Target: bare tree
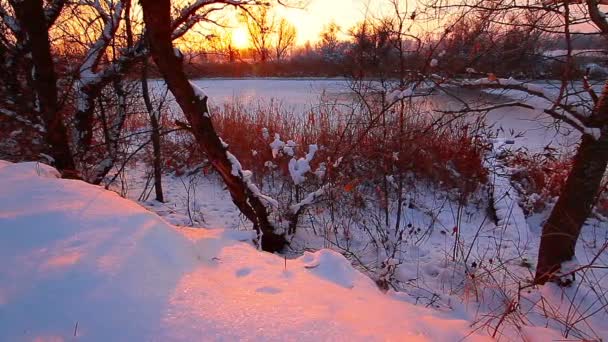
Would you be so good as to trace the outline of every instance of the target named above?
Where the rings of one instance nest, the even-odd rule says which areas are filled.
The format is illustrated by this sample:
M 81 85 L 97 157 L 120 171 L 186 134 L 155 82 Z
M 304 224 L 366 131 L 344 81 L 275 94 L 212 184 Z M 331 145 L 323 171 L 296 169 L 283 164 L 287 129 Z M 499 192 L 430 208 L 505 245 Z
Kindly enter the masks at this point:
M 75 114 L 75 121 L 74 144 L 77 148 L 79 153 L 83 154 L 87 152 L 91 144 L 93 136 L 93 128 L 95 105 L 95 101 L 107 83 L 103 82 L 100 76 L 99 66 L 118 29 L 126 3 L 131 0 L 125 0 L 115 3 L 111 1 L 105 1 L 105 7 L 99 1 L 95 2 L 91 1 L 85 3 L 92 7 L 98 14 L 104 24 L 99 30 L 97 38 L 87 51 L 78 69 L 77 92 L 77 110 Z M 106 82 L 111 82 L 120 76 L 116 73 L 112 78 L 108 78 Z
M 283 59 L 290 48 L 295 44 L 296 34 L 296 30 L 294 26 L 285 19 L 281 19 L 277 25 L 276 30 L 276 37 L 274 45 L 275 49 L 275 53 L 276 61 L 279 62 Z
M 237 159 L 229 153 L 227 147 L 221 140 L 214 129 L 207 104 L 207 97 L 201 94 L 199 90 L 194 88 L 185 75 L 181 62 L 174 52 L 171 36 L 170 0 L 141 0 L 152 56 L 154 60 L 191 126 L 192 131 L 201 149 L 206 155 L 215 170 L 220 174 L 231 194 L 234 203 L 249 220 L 253 222 L 254 228 L 261 234 L 261 243 L 264 250 L 272 252 L 279 251 L 286 245 L 285 236 L 276 233 L 274 228 L 269 219 L 267 208 L 263 202 L 264 198 L 250 180 L 251 175 L 244 174 Z
M 261 5 L 248 9 L 243 16 L 252 43 L 257 57 L 262 63 L 267 62 L 270 56 L 272 45 L 272 35 L 276 28 L 276 24 L 273 16 L 271 15 L 269 7 L 265 5 Z
M 492 74 L 487 78 L 472 81 L 442 80 L 437 81 L 478 89 L 489 88 L 518 90 L 544 101 L 546 105 L 536 107 L 525 101 L 515 101 L 506 105 L 539 110 L 552 117 L 558 122 L 567 124 L 582 133 L 582 139 L 576 153 L 573 166 L 557 202 L 543 228 L 534 283 L 543 284 L 549 281 L 561 282 L 560 273 L 563 263 L 572 260 L 575 254 L 575 247 L 582 228 L 594 207 L 608 163 L 608 82 L 604 84 L 603 91 L 597 95 L 589 84 L 586 78 L 581 79 L 584 89 L 576 89 L 570 85 L 575 79 L 572 60 L 572 46 L 574 26 L 587 25 L 594 30 L 586 35 L 598 35 L 608 39 L 608 24 L 598 2 L 594 0 L 579 2 L 559 1 L 543 3 L 533 3 L 490 0 L 480 2 L 437 4 L 435 8 L 455 10 L 460 9 L 469 14 L 476 12 L 483 13 L 487 21 L 494 25 L 507 26 L 513 24 L 512 18 L 516 15 L 534 19 L 516 25 L 534 28 L 548 34 L 561 37 L 566 43 L 567 47 L 565 55 L 560 61 L 562 65 L 561 84 L 558 94 L 551 94 L 531 84 L 511 79 L 498 78 Z
M 575 247 L 583 225 L 589 216 L 596 202 L 596 197 L 601 189 L 602 179 L 608 165 L 608 81 L 594 106 L 593 112 L 588 121 L 589 128 L 598 130 L 598 135 L 584 134 L 577 150 L 572 169 L 569 174 L 564 188 L 549 218 L 544 224 L 542 233 L 535 279 L 536 283 L 541 284 L 556 279 L 564 262 L 572 260 L 575 254 Z M 597 6 L 593 4 L 589 6 Z
M 234 46 L 233 41 L 233 36 L 231 31 L 226 31 L 225 33 L 217 32 L 213 32 L 209 37 L 208 44 L 212 52 L 220 56 L 221 58 L 229 63 L 235 63 L 239 57 L 239 50 Z
M 338 34 L 340 31 L 340 27 L 334 22 L 332 22 L 324 27 L 323 30 L 320 34 L 320 40 L 317 46 L 323 56 L 325 60 L 330 60 L 334 59 L 339 52 L 339 48 L 341 43 L 338 38 Z

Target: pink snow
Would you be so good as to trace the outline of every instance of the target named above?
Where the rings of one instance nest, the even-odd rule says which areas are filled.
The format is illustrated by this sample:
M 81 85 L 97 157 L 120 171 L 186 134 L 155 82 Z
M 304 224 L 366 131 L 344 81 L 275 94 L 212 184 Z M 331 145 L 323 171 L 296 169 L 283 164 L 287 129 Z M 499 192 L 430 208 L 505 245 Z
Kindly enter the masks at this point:
M 247 240 L 252 236 L 251 232 L 181 228 L 173 226 L 137 204 L 104 189 L 78 181 L 58 179 L 55 169 L 36 163 L 14 164 L 0 161 L 0 313 L 0 340 L 172 341 L 207 340 L 365 340 L 430 341 L 487 340 L 485 336 L 470 333 L 469 323 L 441 312 L 397 300 L 382 293 L 371 280 L 355 269 L 341 254 L 328 250 L 323 250 L 286 261 L 280 256 L 257 251 Z

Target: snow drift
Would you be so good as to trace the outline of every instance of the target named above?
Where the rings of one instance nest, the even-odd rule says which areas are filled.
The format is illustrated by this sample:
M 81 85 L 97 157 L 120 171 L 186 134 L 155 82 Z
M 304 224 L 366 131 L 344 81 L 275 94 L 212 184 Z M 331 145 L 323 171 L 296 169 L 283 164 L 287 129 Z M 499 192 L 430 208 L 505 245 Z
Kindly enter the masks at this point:
M 0 341 L 60 340 L 113 341 L 174 340 L 349 340 L 456 341 L 468 336 L 468 340 L 483 340 L 487 337 L 471 334 L 467 322 L 444 313 L 412 305 L 382 294 L 371 280 L 353 268 L 342 255 L 328 250 L 307 254 L 298 259 L 285 261 L 282 257 L 258 251 L 245 241 L 253 235 L 249 232 L 177 228 L 136 204 L 102 188 L 78 181 L 57 179 L 58 173 L 50 167 L 35 163 L 12 164 L 0 161 L 0 310 Z

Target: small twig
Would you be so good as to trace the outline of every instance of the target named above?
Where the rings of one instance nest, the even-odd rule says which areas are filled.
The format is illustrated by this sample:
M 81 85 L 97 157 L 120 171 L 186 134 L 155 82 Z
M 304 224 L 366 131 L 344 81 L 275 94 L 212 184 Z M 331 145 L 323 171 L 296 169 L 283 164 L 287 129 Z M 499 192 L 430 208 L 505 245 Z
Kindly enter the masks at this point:
M 192 127 L 186 123 L 179 120 L 175 120 L 175 125 L 181 128 L 182 129 L 192 132 Z

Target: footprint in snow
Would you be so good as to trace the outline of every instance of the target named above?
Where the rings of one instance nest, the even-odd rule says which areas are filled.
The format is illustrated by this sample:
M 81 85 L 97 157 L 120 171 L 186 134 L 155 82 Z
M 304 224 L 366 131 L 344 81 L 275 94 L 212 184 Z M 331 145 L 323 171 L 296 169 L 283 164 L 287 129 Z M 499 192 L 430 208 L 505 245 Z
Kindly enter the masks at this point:
M 277 294 L 282 292 L 282 290 L 278 288 L 270 287 L 263 287 L 256 289 L 256 292 L 260 293 L 273 294 Z
M 235 272 L 235 275 L 240 278 L 240 277 L 244 277 L 250 274 L 253 271 L 249 268 L 241 268 Z

